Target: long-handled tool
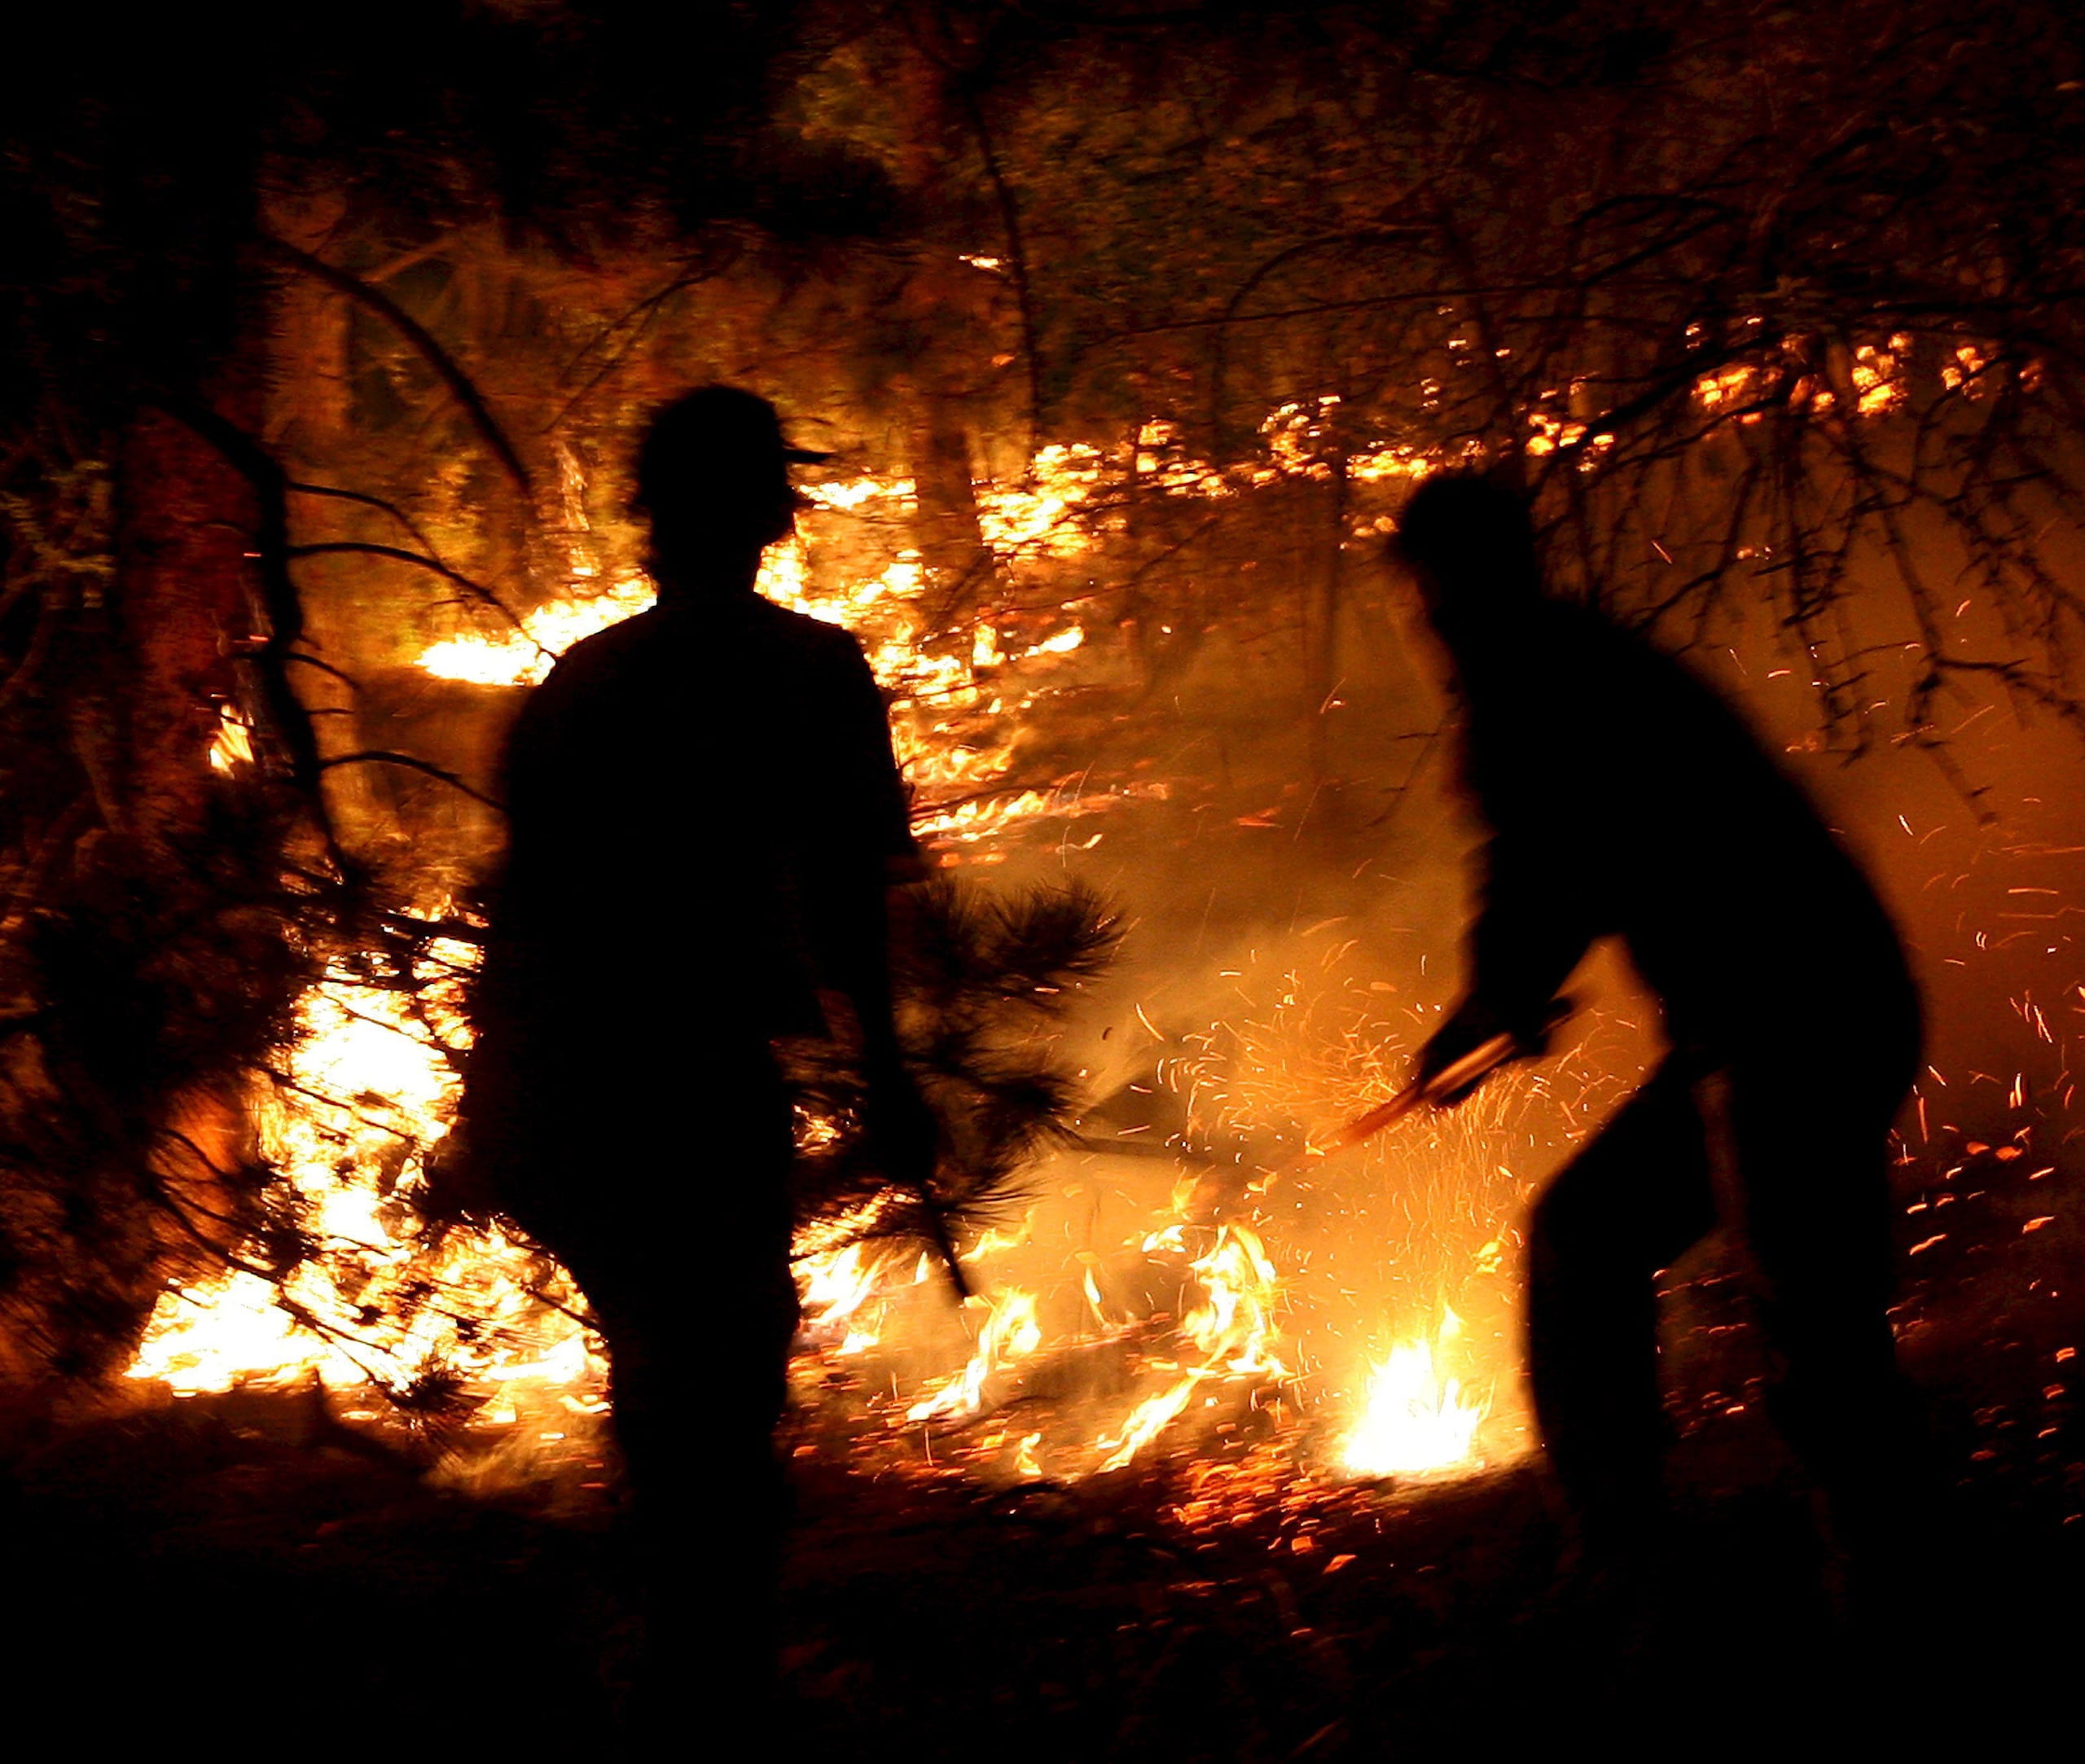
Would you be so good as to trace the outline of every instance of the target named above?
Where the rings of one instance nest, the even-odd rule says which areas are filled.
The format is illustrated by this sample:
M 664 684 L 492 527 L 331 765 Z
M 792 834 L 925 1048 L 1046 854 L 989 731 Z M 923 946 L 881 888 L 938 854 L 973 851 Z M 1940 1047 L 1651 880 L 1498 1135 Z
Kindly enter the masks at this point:
M 1206 1169 L 1183 1205 L 1187 1216 L 1199 1222 L 1211 1222 L 1241 1203 L 1257 1200 L 1278 1183 L 1306 1167 L 1318 1165 L 1363 1143 L 1423 1108 L 1437 1104 L 1526 1050 L 1517 1037 L 1503 1032 L 1488 1039 L 1432 1077 L 1408 1083 L 1395 1096 L 1349 1121 L 1327 1140 L 1310 1143 L 1276 1163 L 1250 1174 L 1235 1165 L 1216 1165 Z
M 1304 1156 L 1325 1157 L 1364 1143 L 1423 1107 L 1438 1103 L 1480 1080 L 1524 1050 L 1519 1038 L 1503 1031 L 1490 1038 L 1429 1077 L 1409 1082 L 1394 1098 L 1363 1113 L 1341 1128 L 1327 1145 L 1306 1148 Z
M 1328 1142 L 1308 1145 L 1270 1169 L 1249 1186 L 1248 1193 L 1260 1194 L 1276 1181 L 1307 1163 L 1319 1162 L 1363 1143 L 1424 1107 L 1438 1105 L 1514 1059 L 1534 1051 L 1523 1038 L 1508 1030 L 1491 1036 L 1432 1076 L 1409 1082 L 1390 1099 L 1358 1116 L 1339 1130 Z M 1556 1001 L 1544 1021 L 1545 1032 L 1554 1029 L 1572 1013 L 1574 1000 L 1565 997 Z
M 1502 1033 L 1490 1038 L 1430 1077 L 1411 1081 L 1390 1099 L 1347 1122 L 1326 1142 L 1308 1143 L 1248 1185 L 1247 1192 L 1257 1195 L 1303 1166 L 1322 1162 L 1363 1143 L 1424 1107 L 1437 1105 L 1460 1090 L 1479 1080 L 1522 1051 L 1519 1039 L 1510 1033 Z

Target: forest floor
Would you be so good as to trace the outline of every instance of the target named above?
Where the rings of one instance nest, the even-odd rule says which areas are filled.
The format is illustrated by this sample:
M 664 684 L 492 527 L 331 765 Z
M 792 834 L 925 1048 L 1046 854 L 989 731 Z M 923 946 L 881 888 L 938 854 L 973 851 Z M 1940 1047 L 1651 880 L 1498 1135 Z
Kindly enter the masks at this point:
M 1193 1466 L 1176 1460 L 1074 1485 L 990 1490 L 953 1476 L 866 1475 L 811 1453 L 794 1459 L 799 1509 L 785 1586 L 786 1740 L 715 1753 L 1063 1761 L 1420 1758 L 1592 1741 L 1622 1756 L 1884 1741 L 1931 1756 L 1950 1735 L 1990 1749 L 2065 1723 L 2074 1705 L 2085 1534 L 2085 1437 L 2065 1376 L 2085 1327 L 2085 1257 L 2063 1226 L 2022 1238 L 2014 1206 L 1957 1220 L 1947 1266 L 1924 1271 L 1903 1332 L 1952 1485 L 1912 1542 L 1903 1585 L 1868 1607 L 1834 1582 L 1796 1472 L 1754 1405 L 1692 1423 L 1671 1470 L 1677 1510 L 1660 1564 L 1634 1586 L 1560 1569 L 1563 1539 L 1531 1464 L 1433 1485 L 1242 1477 L 1220 1503 L 1196 1504 Z M 438 1485 L 410 1455 L 345 1428 L 315 1394 L 252 1392 L 8 1416 L 0 1545 L 18 1639 L 5 1654 L 26 1705 L 59 1713 L 73 1748 L 178 1735 L 327 1757 L 380 1747 L 407 1758 L 487 1744 L 605 1755 L 639 1628 L 607 1495 L 480 1498 Z

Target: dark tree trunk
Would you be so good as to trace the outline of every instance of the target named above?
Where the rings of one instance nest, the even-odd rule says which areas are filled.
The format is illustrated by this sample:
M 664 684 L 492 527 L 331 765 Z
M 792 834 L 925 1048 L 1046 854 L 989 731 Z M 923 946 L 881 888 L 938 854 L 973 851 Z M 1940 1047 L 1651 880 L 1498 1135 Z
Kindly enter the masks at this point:
M 936 631 L 951 643 L 968 640 L 981 606 L 990 602 L 994 573 L 992 557 L 982 536 L 973 481 L 971 441 L 959 406 L 950 397 L 930 393 L 924 413 L 915 419 L 911 436 L 911 464 L 916 491 L 916 540 L 926 580 L 926 599 Z
M 1307 721 L 1310 778 L 1314 786 L 1331 782 L 1329 715 L 1340 678 L 1340 625 L 1343 600 L 1346 533 L 1350 516 L 1350 481 L 1345 452 L 1338 449 L 1326 459 L 1332 475 L 1325 493 L 1326 523 L 1323 555 L 1311 575 L 1305 605 L 1303 634 L 1304 674 L 1303 711 Z

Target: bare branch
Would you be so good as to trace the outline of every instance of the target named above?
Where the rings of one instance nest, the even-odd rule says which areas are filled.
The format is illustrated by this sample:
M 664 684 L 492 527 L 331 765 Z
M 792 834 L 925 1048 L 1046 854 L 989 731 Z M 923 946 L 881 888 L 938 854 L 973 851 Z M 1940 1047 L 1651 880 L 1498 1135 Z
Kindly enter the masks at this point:
M 389 765 L 418 771 L 441 781 L 467 796 L 503 813 L 506 805 L 472 787 L 457 774 L 422 758 L 389 750 L 375 749 L 330 757 L 322 762 L 320 770 L 326 770 L 348 765 L 375 763 Z
M 471 379 L 425 328 L 381 290 L 279 238 L 263 234 L 261 242 L 296 267 L 358 302 L 389 323 L 426 362 L 463 408 L 474 428 L 510 474 L 525 498 L 533 500 L 533 489 L 530 475 Z
M 288 555 L 293 559 L 340 555 L 372 555 L 411 565 L 429 571 L 463 588 L 472 598 L 499 614 L 521 635 L 527 635 L 522 620 L 491 589 L 459 572 L 432 555 L 424 555 L 371 542 L 335 541 L 314 542 L 291 547 Z M 537 646 L 540 652 L 547 656 L 550 652 Z

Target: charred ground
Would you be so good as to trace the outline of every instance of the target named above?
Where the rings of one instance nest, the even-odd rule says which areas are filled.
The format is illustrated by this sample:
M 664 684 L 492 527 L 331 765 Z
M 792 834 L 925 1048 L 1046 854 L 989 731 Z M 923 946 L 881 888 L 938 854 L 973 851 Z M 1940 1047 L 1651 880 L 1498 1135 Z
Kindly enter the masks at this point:
M 2058 1717 L 2079 1623 L 2072 1599 L 2085 1539 L 2085 1431 L 2066 1385 L 2085 1314 L 2065 1228 L 2021 1232 L 2047 1188 L 1984 1156 L 1980 1191 L 1957 1202 L 1945 1263 L 1923 1269 L 1898 1319 L 1953 1490 L 1914 1545 L 1916 1597 L 1851 1615 L 1817 1542 L 1805 1492 L 1749 1386 L 1742 1305 L 1713 1268 L 1675 1288 L 1670 1346 L 1683 1366 L 1676 1522 L 1661 1579 L 1644 1598 L 1559 1573 L 1560 1534 L 1536 1470 L 1526 1462 L 1447 1485 L 1275 1477 L 1248 1453 L 1183 1455 L 1083 1483 L 993 1489 L 924 1466 L 863 1475 L 805 1447 L 794 1459 L 799 1512 L 785 1594 L 789 1742 L 801 1751 L 924 1758 L 1266 1760 L 1496 1752 L 1598 1730 L 1618 1745 L 1662 1742 L 1709 1752 L 1782 1732 L 2004 1743 Z M 318 1393 L 207 1396 L 91 1415 L 10 1415 L 6 1577 L 25 1626 L 12 1663 L 23 1692 L 110 1739 L 187 1727 L 324 1751 L 342 1722 L 410 1749 L 595 1744 L 627 1692 L 637 1620 L 599 1464 L 577 1461 L 521 1494 L 480 1499 L 429 1485 L 438 1440 L 416 1449 L 343 1424 Z

